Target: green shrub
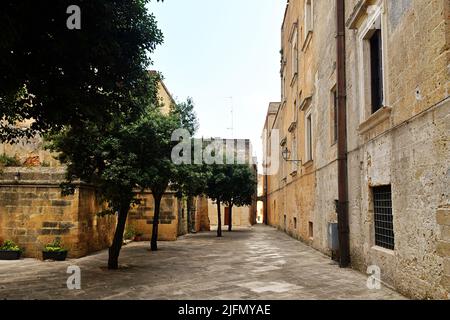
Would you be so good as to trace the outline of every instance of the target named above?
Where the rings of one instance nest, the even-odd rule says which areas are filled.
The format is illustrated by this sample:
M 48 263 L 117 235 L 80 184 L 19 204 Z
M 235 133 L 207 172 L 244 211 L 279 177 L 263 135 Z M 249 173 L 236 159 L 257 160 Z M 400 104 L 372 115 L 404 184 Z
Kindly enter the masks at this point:
M 3 155 L 0 155 L 0 166 L 9 167 L 16 167 L 21 166 L 20 161 L 14 157 L 11 157 L 5 154 L 1 154 Z
M 6 240 L 0 247 L 0 251 L 11 251 L 20 252 L 21 250 L 14 242 L 10 240 Z
M 133 228 L 129 228 L 125 231 L 124 235 L 124 239 L 126 240 L 130 240 L 134 239 L 134 238 L 136 234 L 134 229 Z
M 41 167 L 50 167 L 50 163 L 46 161 L 44 161 L 41 163 Z
M 44 246 L 44 252 L 66 252 L 67 250 L 62 247 L 61 244 L 61 240 L 58 236 L 53 242 Z

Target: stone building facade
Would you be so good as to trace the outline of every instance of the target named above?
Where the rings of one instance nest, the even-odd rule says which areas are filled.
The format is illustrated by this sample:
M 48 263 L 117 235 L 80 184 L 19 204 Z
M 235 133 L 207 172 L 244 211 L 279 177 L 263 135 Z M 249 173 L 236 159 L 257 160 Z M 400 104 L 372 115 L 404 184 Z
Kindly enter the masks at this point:
M 112 241 L 116 224 L 116 216 L 110 216 L 100 217 L 96 215 L 104 209 L 96 196 L 95 189 L 91 186 L 83 184 L 77 184 L 75 194 L 68 196 L 61 196 L 60 184 L 65 178 L 65 170 L 61 168 L 48 168 L 36 167 L 32 168 L 3 168 L 0 180 L 0 243 L 5 240 L 12 240 L 24 249 L 23 256 L 41 259 L 42 255 L 42 250 L 45 245 L 54 241 L 59 236 L 64 247 L 69 250 L 69 257 L 77 258 L 108 247 Z
M 347 131 L 347 171 L 348 177 L 350 254 L 352 266 L 364 272 L 372 265 L 380 267 L 382 281 L 410 297 L 447 299 L 449 292 L 449 272 L 450 244 L 448 235 L 450 170 L 450 122 L 449 75 L 450 3 L 446 0 L 347 0 L 345 4 L 345 39 Z M 337 156 L 337 98 L 336 1 L 289 0 L 282 29 L 282 99 L 280 104 L 272 103 L 268 112 L 264 136 L 271 137 L 275 129 L 279 129 L 281 144 L 279 153 L 287 147 L 293 160 L 302 160 L 293 166 L 279 155 L 280 169 L 277 174 L 265 177 L 267 222 L 310 244 L 317 249 L 331 256 L 329 226 L 338 221 L 335 202 L 338 197 Z M 266 156 L 271 156 L 270 149 L 266 144 Z

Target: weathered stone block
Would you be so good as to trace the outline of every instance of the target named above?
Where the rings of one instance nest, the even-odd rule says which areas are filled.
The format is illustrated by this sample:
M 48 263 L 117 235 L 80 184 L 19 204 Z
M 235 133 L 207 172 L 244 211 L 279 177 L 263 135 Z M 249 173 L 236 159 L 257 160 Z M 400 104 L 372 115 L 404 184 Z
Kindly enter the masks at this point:
M 450 226 L 442 226 L 441 229 L 441 236 L 442 240 L 446 241 L 450 241 Z
M 42 235 L 64 235 L 69 233 L 70 231 L 70 229 L 65 229 L 53 228 L 50 228 L 46 229 L 42 229 L 41 232 Z
M 450 276 L 450 257 L 445 259 L 444 260 L 444 274 Z
M 450 275 L 446 275 L 442 277 L 441 284 L 446 290 L 450 292 Z
M 59 224 L 59 228 L 64 230 L 68 230 L 74 227 L 74 224 L 70 222 L 60 222 Z
M 66 206 L 70 206 L 72 204 L 71 201 L 61 200 L 52 200 L 51 203 L 52 206 L 62 206 L 60 207 Z
M 443 225 L 450 226 L 450 209 L 446 209 L 448 208 L 444 209 L 438 209 L 436 216 L 437 222 L 439 225 Z
M 437 253 L 441 256 L 446 257 L 450 257 L 450 242 L 444 241 L 438 241 L 437 246 Z
M 43 222 L 42 227 L 45 228 L 56 228 L 58 224 L 57 222 Z

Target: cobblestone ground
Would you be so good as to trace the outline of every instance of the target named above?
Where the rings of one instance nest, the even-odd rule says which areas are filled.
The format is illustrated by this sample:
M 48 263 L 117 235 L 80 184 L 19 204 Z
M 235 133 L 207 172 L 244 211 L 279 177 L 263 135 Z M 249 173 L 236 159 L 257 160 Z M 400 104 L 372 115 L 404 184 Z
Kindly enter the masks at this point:
M 225 232 L 223 239 L 216 238 L 214 232 L 189 235 L 175 242 L 160 242 L 160 251 L 153 253 L 148 250 L 148 243 L 132 243 L 123 248 L 120 259 L 121 269 L 117 271 L 109 271 L 104 267 L 107 260 L 107 250 L 81 259 L 59 262 L 43 262 L 32 259 L 25 259 L 18 261 L 0 261 L 0 299 L 250 299 L 403 299 L 402 296 L 387 288 L 379 290 L 369 290 L 366 286 L 367 276 L 351 269 L 341 269 L 327 257 L 305 245 L 270 227 L 259 226 L 249 229 L 236 231 L 231 233 Z M 81 290 L 68 290 L 66 284 L 67 276 L 67 266 L 75 265 L 81 268 Z

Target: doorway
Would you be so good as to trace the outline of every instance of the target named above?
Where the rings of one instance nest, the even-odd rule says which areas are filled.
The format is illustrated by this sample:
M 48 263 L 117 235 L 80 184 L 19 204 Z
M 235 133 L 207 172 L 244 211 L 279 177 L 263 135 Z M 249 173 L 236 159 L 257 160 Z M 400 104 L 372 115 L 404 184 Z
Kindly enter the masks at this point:
M 230 223 L 230 209 L 229 207 L 225 207 L 224 214 L 224 226 L 228 226 Z

